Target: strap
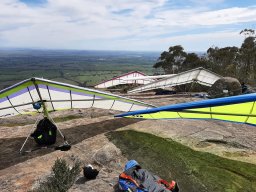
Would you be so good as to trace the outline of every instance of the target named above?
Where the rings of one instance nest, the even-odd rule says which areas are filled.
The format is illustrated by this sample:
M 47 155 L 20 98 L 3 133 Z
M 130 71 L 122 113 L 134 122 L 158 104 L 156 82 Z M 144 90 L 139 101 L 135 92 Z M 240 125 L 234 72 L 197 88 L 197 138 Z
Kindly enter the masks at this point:
M 169 183 L 166 181 L 162 179 L 158 180 L 159 185 L 160 184 L 163 184 L 167 189 L 172 190 L 173 190 L 174 186 L 175 188 L 176 182 L 175 181 L 171 181 L 171 183 Z
M 169 187 L 170 190 L 173 190 L 176 184 L 176 182 L 172 180 Z
M 160 184 L 162 184 L 167 188 L 168 188 L 170 184 L 166 181 L 162 179 L 158 180 L 159 185 Z
M 119 175 L 119 179 L 120 178 L 124 179 L 129 180 L 135 184 L 138 188 L 140 188 L 139 184 L 135 181 L 137 180 L 134 180 L 131 176 L 124 174 L 126 173 L 122 173 Z

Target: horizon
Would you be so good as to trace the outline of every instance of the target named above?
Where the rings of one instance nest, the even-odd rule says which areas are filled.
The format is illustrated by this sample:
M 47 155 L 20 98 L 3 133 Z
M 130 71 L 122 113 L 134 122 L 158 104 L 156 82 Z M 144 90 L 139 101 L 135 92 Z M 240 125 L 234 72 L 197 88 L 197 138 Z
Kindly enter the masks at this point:
M 159 54 L 163 51 L 145 50 L 103 50 L 97 49 L 99 50 L 87 49 L 66 49 L 44 48 L 36 48 L 16 47 L 0 47 L 0 50 L 9 51 L 7 50 L 13 51 L 17 50 L 24 51 L 22 50 L 26 51 L 30 50 L 31 51 L 85 51 L 92 52 L 90 51 L 101 52 L 133 52 L 140 53 L 138 52 L 147 53 L 159 53 Z M 206 53 L 207 49 L 206 51 L 186 51 L 189 53 Z
M 245 28 L 255 29 L 256 13 L 256 2 L 251 0 L 238 1 L 222 0 L 207 0 L 203 2 L 199 0 L 183 0 L 178 2 L 174 2 L 170 0 L 145 0 L 139 1 L 133 0 L 129 0 L 125 2 L 118 0 L 104 0 L 100 1 L 78 0 L 73 1 L 63 0 L 1 0 L 0 5 L 1 12 L 0 17 L 0 41 L 1 49 L 31 49 L 54 50 L 75 50 L 110 51 L 161 52 L 168 49 L 170 46 L 181 45 L 186 52 L 206 52 L 208 48 L 215 46 L 219 47 L 234 46 L 238 47 L 242 44 L 244 37 L 238 33 Z

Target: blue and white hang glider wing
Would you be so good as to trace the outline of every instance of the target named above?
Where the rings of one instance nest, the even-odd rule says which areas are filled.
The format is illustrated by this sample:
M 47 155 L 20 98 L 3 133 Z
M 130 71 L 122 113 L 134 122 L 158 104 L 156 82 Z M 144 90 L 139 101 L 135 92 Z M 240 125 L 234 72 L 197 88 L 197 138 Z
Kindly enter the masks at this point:
M 256 93 L 249 94 L 229 97 L 191 102 L 171 105 L 155 108 L 125 113 L 114 116 L 117 117 L 141 118 L 144 119 L 213 119 L 243 123 L 252 125 L 256 125 Z
M 36 103 L 43 103 L 47 111 L 61 110 L 65 109 L 80 108 L 89 108 L 93 107 L 98 108 L 115 110 L 122 111 L 131 111 L 156 107 L 146 103 L 112 94 L 105 92 L 100 91 L 58 82 L 48 80 L 39 78 L 33 78 L 31 79 L 25 80 L 1 91 L 0 92 L 0 118 L 5 117 L 22 114 L 26 114 L 35 112 L 39 112 L 32 106 Z

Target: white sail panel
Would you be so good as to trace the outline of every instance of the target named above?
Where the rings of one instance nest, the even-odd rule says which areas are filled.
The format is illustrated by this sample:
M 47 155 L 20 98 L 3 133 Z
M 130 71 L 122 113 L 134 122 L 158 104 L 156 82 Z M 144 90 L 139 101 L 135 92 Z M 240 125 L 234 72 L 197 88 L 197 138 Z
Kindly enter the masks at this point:
M 51 86 L 47 86 L 49 93 L 48 92 L 49 98 L 53 106 L 54 111 L 55 110 L 70 109 L 71 107 L 71 95 L 69 90 L 59 89 L 61 88 L 55 88 Z
M 38 85 L 40 94 L 43 100 L 50 100 L 50 97 L 48 89 L 46 85 L 40 84 Z M 39 94 L 38 92 L 37 94 Z
M 116 100 L 113 106 L 112 107 L 113 110 L 122 111 L 130 111 L 130 108 L 131 110 L 133 103 L 132 105 L 128 103 L 125 103 L 121 101 Z
M 7 107 L 10 107 L 10 103 L 7 98 L 4 98 L 0 99 L 0 108 L 2 108 L 2 110 L 0 110 L 0 117 L 6 117 L 15 115 L 20 114 L 13 108 L 9 108 Z M 9 109 L 4 109 L 7 108 Z
M 113 100 L 105 100 L 95 99 L 93 105 L 93 107 L 97 108 L 110 109 L 111 109 L 111 108 L 113 104 Z
M 27 88 L 28 92 L 31 97 L 31 100 L 33 100 L 33 102 L 39 101 L 40 99 L 37 91 L 35 87 L 36 86 L 28 86 Z
M 27 90 L 28 89 L 25 89 L 23 90 L 18 93 L 19 95 L 18 97 L 15 95 L 9 97 L 9 99 L 12 104 L 13 105 L 15 106 L 28 103 L 33 103 L 33 101 L 30 96 Z
M 93 95 L 87 95 L 85 94 L 72 91 L 71 90 L 72 104 L 72 108 L 88 108 L 92 107 L 93 101 Z

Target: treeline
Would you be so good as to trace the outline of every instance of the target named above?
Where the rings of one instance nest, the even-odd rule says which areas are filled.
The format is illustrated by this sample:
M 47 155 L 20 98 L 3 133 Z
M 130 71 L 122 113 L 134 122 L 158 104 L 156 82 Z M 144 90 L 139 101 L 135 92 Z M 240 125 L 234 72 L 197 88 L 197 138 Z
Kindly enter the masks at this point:
M 240 82 L 244 82 L 255 85 L 256 73 L 256 37 L 255 30 L 251 29 L 244 29 L 239 33 L 245 37 L 241 47 L 226 47 L 222 48 L 216 47 L 212 47 L 208 49 L 206 54 L 202 55 L 199 55 L 195 53 L 186 53 L 181 45 L 171 46 L 168 51 L 162 52 L 157 62 L 153 67 L 156 68 L 162 68 L 166 74 L 173 73 L 177 73 L 198 67 L 203 67 L 219 74 L 223 76 L 227 76 L 234 77 L 240 80 Z

